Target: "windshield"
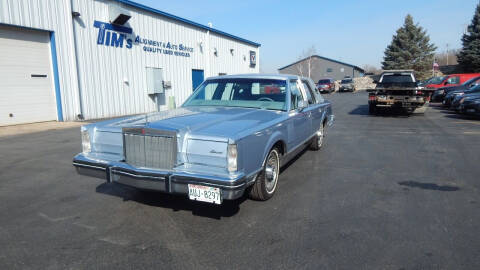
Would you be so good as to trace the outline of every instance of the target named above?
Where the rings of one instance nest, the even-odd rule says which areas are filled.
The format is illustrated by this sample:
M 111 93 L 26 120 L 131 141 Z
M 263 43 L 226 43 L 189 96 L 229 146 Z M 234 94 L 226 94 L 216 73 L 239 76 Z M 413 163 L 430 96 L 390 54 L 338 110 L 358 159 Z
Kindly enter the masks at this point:
M 352 83 L 352 79 L 345 79 L 341 81 L 342 84 L 351 83 Z
M 480 92 L 480 85 L 477 85 L 473 87 L 466 91 L 464 92 L 467 93 L 475 93 Z
M 222 79 L 208 80 L 201 85 L 183 105 L 184 107 L 193 106 L 218 106 L 237 107 L 254 108 L 274 110 L 286 110 L 286 81 L 282 80 L 258 79 L 229 79 Z
M 390 75 L 384 75 L 382 79 L 381 83 L 411 83 L 413 82 L 412 78 L 410 74 L 406 75 L 400 74 L 394 74 Z
M 472 84 L 472 86 L 474 86 L 480 83 L 480 77 L 477 77 L 473 78 L 463 83 L 463 86 L 468 86 Z
M 441 77 L 434 77 L 428 80 L 427 83 L 430 84 L 440 84 L 445 78 L 445 76 Z

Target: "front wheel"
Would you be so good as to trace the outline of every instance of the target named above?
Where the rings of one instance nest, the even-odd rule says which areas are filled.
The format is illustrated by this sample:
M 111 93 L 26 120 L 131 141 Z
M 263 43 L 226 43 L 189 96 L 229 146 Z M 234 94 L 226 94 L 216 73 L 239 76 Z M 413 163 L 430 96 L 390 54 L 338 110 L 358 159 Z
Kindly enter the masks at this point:
M 249 194 L 250 198 L 256 200 L 265 201 L 271 198 L 275 192 L 278 181 L 280 169 L 280 153 L 278 148 L 274 147 L 269 153 L 266 158 L 264 166 L 262 170 L 258 175 L 253 185 L 249 189 Z

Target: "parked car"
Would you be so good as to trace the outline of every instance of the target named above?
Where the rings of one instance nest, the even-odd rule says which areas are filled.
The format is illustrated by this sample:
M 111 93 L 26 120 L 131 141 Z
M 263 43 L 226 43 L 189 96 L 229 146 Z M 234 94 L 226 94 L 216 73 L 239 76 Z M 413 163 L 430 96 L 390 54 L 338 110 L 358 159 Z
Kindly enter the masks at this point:
M 443 103 L 444 106 L 449 107 L 453 106 L 453 101 L 454 103 L 455 98 L 459 97 L 458 100 L 465 94 L 477 93 L 480 92 L 480 85 L 478 85 L 466 90 L 462 90 L 450 91 L 445 97 L 442 103 Z M 454 105 L 457 106 L 458 104 Z
M 479 84 L 480 84 L 480 75 L 479 77 L 475 77 L 467 81 L 460 85 L 456 86 L 446 87 L 442 87 L 435 91 L 432 96 L 432 101 L 435 102 L 443 102 L 443 100 L 447 94 L 453 91 L 466 90 L 467 90 Z
M 465 93 L 460 93 L 455 96 L 451 102 L 450 107 L 450 109 L 457 111 L 459 111 L 459 106 L 466 100 L 474 99 L 478 97 L 480 97 L 480 87 L 477 88 L 477 87 L 470 90 L 463 92 Z
M 424 87 L 430 84 L 436 84 L 440 83 L 444 80 L 445 76 L 434 76 L 436 77 L 431 77 L 425 80 L 419 82 L 418 85 L 420 87 Z
M 469 114 L 480 115 L 480 97 L 476 97 L 478 98 L 471 98 L 463 101 L 463 102 L 459 107 L 459 112 L 463 113 L 464 114 Z
M 330 93 L 335 91 L 335 82 L 333 79 L 329 78 L 327 79 L 322 79 L 318 81 L 317 86 L 319 90 L 320 88 L 321 93 Z
M 349 78 L 346 78 L 341 81 L 339 89 L 339 92 L 348 91 L 352 92 L 356 91 L 353 79 Z
M 90 124 L 81 128 L 83 152 L 74 157 L 73 164 L 79 174 L 99 177 L 113 183 L 118 183 L 137 188 L 186 195 L 189 199 L 218 204 L 241 197 L 246 191 L 252 199 L 265 200 L 271 198 L 277 189 L 280 168 L 307 147 L 317 151 L 322 147 L 327 127 L 333 123 L 332 105 L 318 93 L 312 80 L 292 75 L 252 75 L 232 75 L 210 78 L 203 82 L 180 108 L 172 110 Z
M 480 73 L 471 73 L 467 74 L 453 74 L 445 76 L 442 82 L 435 84 L 431 83 L 431 84 L 426 85 L 426 88 L 433 88 L 437 89 L 442 87 L 457 86 L 471 79 L 471 78 L 478 77 L 480 76 Z

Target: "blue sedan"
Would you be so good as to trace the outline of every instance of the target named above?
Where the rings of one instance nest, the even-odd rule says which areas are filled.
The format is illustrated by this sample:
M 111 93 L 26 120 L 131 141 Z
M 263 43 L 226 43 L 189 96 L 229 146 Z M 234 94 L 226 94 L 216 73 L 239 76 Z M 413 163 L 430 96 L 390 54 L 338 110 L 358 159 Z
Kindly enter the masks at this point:
M 186 195 L 192 200 L 221 204 L 223 200 L 237 199 L 247 192 L 252 199 L 266 200 L 272 197 L 277 189 L 280 168 L 307 147 L 317 151 L 322 147 L 327 127 L 331 126 L 334 118 L 331 103 L 321 96 L 312 80 L 292 75 L 253 75 L 232 75 L 209 78 L 199 86 L 180 108 L 86 125 L 81 128 L 83 151 L 74 157 L 73 164 L 80 174 L 102 178 L 109 182 L 117 183 L 137 188 Z

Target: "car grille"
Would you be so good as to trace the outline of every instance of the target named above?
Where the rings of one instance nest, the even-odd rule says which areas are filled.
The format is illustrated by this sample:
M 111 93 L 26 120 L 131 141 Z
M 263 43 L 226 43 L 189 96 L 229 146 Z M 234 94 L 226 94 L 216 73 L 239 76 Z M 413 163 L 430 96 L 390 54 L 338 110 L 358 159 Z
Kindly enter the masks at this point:
M 135 167 L 140 167 L 170 170 L 174 167 L 176 159 L 177 151 L 176 132 L 162 131 L 150 129 L 129 128 L 124 130 L 123 135 L 125 162 Z

